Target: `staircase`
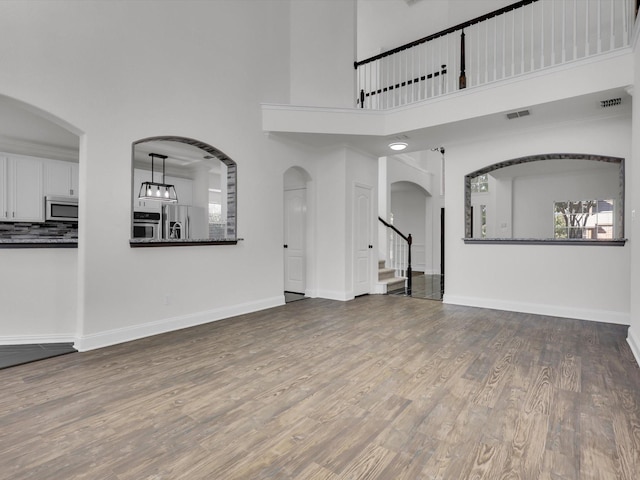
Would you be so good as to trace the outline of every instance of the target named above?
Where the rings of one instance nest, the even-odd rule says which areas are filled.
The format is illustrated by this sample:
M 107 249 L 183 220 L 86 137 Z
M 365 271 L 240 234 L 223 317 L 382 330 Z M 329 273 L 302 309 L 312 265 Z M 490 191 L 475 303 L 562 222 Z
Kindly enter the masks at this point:
M 395 276 L 395 270 L 391 268 L 385 268 L 385 260 L 379 260 L 378 271 L 378 285 L 382 286 L 383 293 L 388 293 L 399 290 L 404 290 L 406 277 L 399 277 Z

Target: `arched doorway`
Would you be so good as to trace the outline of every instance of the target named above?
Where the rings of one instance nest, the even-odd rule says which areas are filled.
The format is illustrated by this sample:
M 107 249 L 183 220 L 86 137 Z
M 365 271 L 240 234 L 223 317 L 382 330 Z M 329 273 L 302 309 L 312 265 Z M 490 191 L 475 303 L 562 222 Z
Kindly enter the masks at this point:
M 405 234 L 411 234 L 413 239 L 412 250 L 412 296 L 416 297 L 441 300 L 442 296 L 442 287 L 441 256 L 440 247 L 441 243 L 440 234 L 441 226 L 440 217 L 432 196 L 424 187 L 409 181 L 399 181 L 390 184 L 390 209 L 393 225 Z
M 308 273 L 308 236 L 307 232 L 308 226 L 307 213 L 308 193 L 307 185 L 311 179 L 310 175 L 303 169 L 299 167 L 291 167 L 284 173 L 283 182 L 284 186 L 283 219 L 284 229 L 283 233 L 284 265 L 284 288 L 286 301 L 293 301 L 304 297 L 308 287 L 307 277 Z

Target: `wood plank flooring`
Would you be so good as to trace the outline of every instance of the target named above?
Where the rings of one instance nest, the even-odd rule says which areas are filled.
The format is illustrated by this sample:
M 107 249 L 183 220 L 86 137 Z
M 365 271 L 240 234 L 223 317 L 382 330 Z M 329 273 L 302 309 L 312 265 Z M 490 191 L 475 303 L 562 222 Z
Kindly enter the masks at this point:
M 640 372 L 626 343 L 624 326 L 452 306 L 395 296 L 364 296 L 350 302 L 309 299 L 264 311 L 90 352 L 57 357 L 0 371 L 0 479 L 99 479 L 104 480 L 215 479 L 390 479 L 491 479 L 619 479 L 640 479 Z

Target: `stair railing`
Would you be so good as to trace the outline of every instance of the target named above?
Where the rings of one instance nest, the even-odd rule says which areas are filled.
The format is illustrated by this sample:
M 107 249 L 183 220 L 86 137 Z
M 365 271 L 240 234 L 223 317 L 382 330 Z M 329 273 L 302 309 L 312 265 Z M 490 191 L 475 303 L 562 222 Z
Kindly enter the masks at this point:
M 379 221 L 386 226 L 390 234 L 390 242 L 388 255 L 391 263 L 390 268 L 394 269 L 397 276 L 406 277 L 406 295 L 412 296 L 412 267 L 411 258 L 412 234 L 405 235 L 394 226 L 390 224 L 379 216 Z
M 507 6 L 428 36 L 354 63 L 357 74 L 356 105 L 361 108 L 387 109 L 417 102 L 469 87 L 474 87 L 525 74 L 623 48 L 629 45 L 639 0 L 520 0 Z

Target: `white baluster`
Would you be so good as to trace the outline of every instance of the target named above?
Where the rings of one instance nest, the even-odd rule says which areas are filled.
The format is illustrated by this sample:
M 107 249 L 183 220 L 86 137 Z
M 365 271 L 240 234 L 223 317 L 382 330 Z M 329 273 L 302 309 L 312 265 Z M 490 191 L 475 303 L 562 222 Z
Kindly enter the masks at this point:
M 562 28 L 561 30 L 562 34 L 561 49 L 562 47 L 561 54 L 561 62 L 564 63 L 566 62 L 566 0 L 562 0 L 563 2 L 562 6 L 563 10 L 562 15 Z
M 629 20 L 630 16 L 629 14 L 632 7 L 630 0 L 627 0 L 627 3 L 623 9 L 622 16 L 623 28 L 623 32 L 622 47 L 629 45 L 629 29 L 628 31 L 629 24 Z
M 486 21 L 488 22 L 482 22 L 485 23 L 485 55 L 484 62 L 485 60 L 484 67 L 485 75 L 485 79 L 484 84 L 488 83 L 489 73 L 489 63 L 488 59 L 489 45 L 489 28 L 488 23 L 490 22 Z
M 501 78 L 504 79 L 506 75 L 506 25 L 508 13 L 505 13 L 503 16 L 502 40 L 502 74 Z
M 577 0 L 574 0 L 573 13 L 573 55 L 572 60 L 576 60 L 577 58 Z
M 515 51 L 516 47 L 515 38 L 516 11 L 513 9 L 511 17 L 511 51 L 511 68 L 510 70 L 511 76 L 515 76 Z
M 585 49 L 584 56 L 587 57 L 590 53 L 589 31 L 589 1 L 587 1 L 586 4 L 585 36 Z
M 494 46 L 493 61 L 493 81 L 497 81 L 497 32 L 498 22 L 497 17 L 493 17 L 495 18 L 487 21 L 487 25 L 488 27 L 490 22 L 493 23 L 493 28 L 494 32 L 493 39 Z
M 551 60 L 550 65 L 555 65 L 556 61 L 555 43 L 555 32 L 556 28 L 555 15 L 555 4 L 552 4 L 551 15 Z
M 597 53 L 601 53 L 602 49 L 601 20 L 601 9 L 602 1 L 598 0 L 597 7 Z
M 540 2 L 540 33 L 541 37 L 540 48 L 541 48 L 540 55 L 540 68 L 544 68 L 545 65 L 544 44 L 545 33 L 544 28 L 544 7 L 545 1 Z
M 532 3 L 531 6 L 531 43 L 530 56 L 531 66 L 530 71 L 534 71 L 534 57 L 535 59 L 534 52 L 534 42 L 535 44 L 534 34 L 535 30 L 534 25 L 534 8 Z
M 610 16 L 610 38 L 609 51 L 610 51 L 616 48 L 615 31 L 615 2 L 611 1 L 610 2 L 611 7 Z
M 522 75 L 525 71 L 525 18 L 524 13 L 525 9 L 524 7 L 520 9 L 521 11 L 521 48 L 521 61 L 520 72 Z

